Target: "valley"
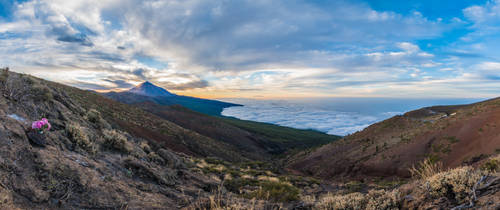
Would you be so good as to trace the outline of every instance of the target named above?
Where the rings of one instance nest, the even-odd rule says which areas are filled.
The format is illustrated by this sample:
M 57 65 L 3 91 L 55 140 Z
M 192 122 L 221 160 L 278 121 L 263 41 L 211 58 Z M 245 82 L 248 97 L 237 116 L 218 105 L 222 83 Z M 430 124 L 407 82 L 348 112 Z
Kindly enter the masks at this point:
M 327 209 L 409 209 L 448 208 L 472 204 L 479 208 L 497 208 L 500 190 L 498 151 L 500 147 L 497 128 L 500 110 L 500 103 L 495 99 L 469 105 L 428 107 L 406 113 L 372 125 L 362 131 L 343 137 L 220 116 L 193 110 L 176 102 L 163 103 L 148 96 L 134 93 L 101 94 L 44 80 L 28 75 L 2 70 L 0 105 L 0 138 L 3 143 L 0 149 L 0 207 L 11 209 L 41 208 L 56 209 L 80 208 L 123 209 Z M 43 117 L 53 126 L 44 136 L 45 142 L 36 142 L 30 135 L 29 123 Z M 215 104 L 220 107 L 221 102 L 210 101 L 202 110 Z M 423 183 L 431 184 L 426 189 L 418 187 Z M 454 187 L 453 183 L 461 183 L 462 188 Z M 475 196 L 469 193 L 472 188 Z

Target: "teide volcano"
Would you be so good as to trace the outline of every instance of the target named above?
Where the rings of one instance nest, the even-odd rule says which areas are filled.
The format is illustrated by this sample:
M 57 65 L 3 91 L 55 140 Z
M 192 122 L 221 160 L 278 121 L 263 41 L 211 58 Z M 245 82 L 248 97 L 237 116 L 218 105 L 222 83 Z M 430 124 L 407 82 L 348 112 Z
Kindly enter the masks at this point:
M 165 89 L 157 86 L 147 81 L 137 86 L 132 88 L 129 90 L 121 92 L 110 92 L 103 94 L 112 99 L 125 103 L 131 104 L 135 104 L 149 101 L 161 105 L 181 105 L 195 111 L 203 113 L 208 115 L 219 116 L 223 109 L 228 107 L 235 106 L 241 106 L 236 104 L 213 100 L 197 98 L 193 97 L 177 95 L 172 93 Z
M 171 93 L 163 88 L 156 86 L 148 81 L 146 81 L 135 87 L 127 91 L 128 92 L 140 95 L 148 96 L 153 97 L 165 97 L 176 96 L 176 95 Z

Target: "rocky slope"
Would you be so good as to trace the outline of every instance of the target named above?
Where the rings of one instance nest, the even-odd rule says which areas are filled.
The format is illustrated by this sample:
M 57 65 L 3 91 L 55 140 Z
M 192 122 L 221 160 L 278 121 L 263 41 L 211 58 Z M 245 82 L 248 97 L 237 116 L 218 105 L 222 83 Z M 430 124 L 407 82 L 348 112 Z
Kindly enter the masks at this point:
M 362 131 L 350 135 L 341 140 L 324 146 L 310 153 L 303 153 L 290 159 L 290 169 L 303 173 L 329 179 L 358 176 L 360 178 L 368 176 L 375 177 L 388 177 L 393 176 L 406 177 L 410 175 L 408 169 L 417 163 L 427 158 L 442 162 L 446 168 L 452 168 L 463 165 L 471 165 L 478 164 L 490 156 L 500 152 L 500 130 L 496 127 L 500 125 L 500 99 L 494 99 L 470 105 L 456 106 L 444 106 L 430 107 L 406 113 L 372 125 Z
M 161 119 L 152 123 L 137 124 L 141 118 L 133 119 L 140 115 L 154 120 L 154 115 L 148 116 L 146 112 L 107 100 L 99 95 L 42 80 L 26 75 L 2 71 L 0 77 L 0 173 L 0 205 L 2 209 L 32 209 L 36 208 L 63 209 L 112 209 L 177 208 L 186 207 L 200 197 L 206 197 L 217 189 L 217 181 L 193 169 L 191 158 L 172 150 L 182 151 L 188 153 L 193 145 L 172 145 L 160 142 L 166 140 L 180 142 L 196 139 L 209 146 L 211 140 Z M 52 125 L 51 131 L 44 133 L 44 141 L 28 137 L 31 130 L 31 122 L 46 117 Z M 148 130 L 141 130 L 149 127 L 152 131 L 160 128 L 166 130 L 165 139 L 141 138 L 153 134 Z M 242 156 L 225 153 L 228 159 L 241 158 Z M 134 136 L 135 132 L 148 134 Z M 207 148 L 206 155 L 214 152 Z M 101 103 L 93 104 L 96 100 Z

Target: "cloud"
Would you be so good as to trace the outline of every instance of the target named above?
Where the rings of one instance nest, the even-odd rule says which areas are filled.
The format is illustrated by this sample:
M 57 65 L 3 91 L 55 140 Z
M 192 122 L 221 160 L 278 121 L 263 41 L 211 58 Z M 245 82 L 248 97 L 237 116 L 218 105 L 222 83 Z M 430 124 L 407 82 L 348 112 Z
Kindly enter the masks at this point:
M 301 106 L 301 104 L 288 101 L 246 101 L 236 100 L 240 103 L 244 102 L 245 106 L 225 108 L 222 114 L 226 116 L 236 117 L 240 119 L 256 121 L 276 124 L 284 126 L 302 129 L 310 129 L 336 135 L 346 135 L 360 130 L 381 119 L 376 116 L 370 115 L 365 115 L 353 112 L 345 112 L 333 110 L 327 110 Z
M 139 0 L 73 1 L 52 0 L 48 1 L 30 1 L 8 4 L 11 12 L 8 18 L 0 20 L 0 65 L 9 65 L 14 69 L 68 84 L 95 84 L 97 88 L 124 88 L 145 80 L 160 83 L 169 89 L 182 91 L 229 92 L 237 96 L 237 90 L 256 95 L 286 94 L 299 96 L 312 94 L 321 95 L 429 95 L 429 92 L 447 94 L 459 94 L 463 87 L 448 88 L 442 84 L 461 80 L 461 85 L 473 86 L 474 79 L 469 75 L 479 75 L 478 64 L 484 62 L 496 62 L 498 42 L 498 1 L 490 1 L 483 5 L 474 5 L 463 10 L 464 17 L 446 17 L 431 19 L 416 10 L 406 14 L 390 11 L 376 10 L 361 1 L 337 1 L 319 2 L 298 0 L 290 1 L 229 1 L 175 0 L 167 1 Z M 458 34 L 456 43 L 445 38 L 458 27 L 468 27 L 463 36 Z M 439 40 L 443 46 L 433 47 Z M 441 71 L 450 68 L 456 71 Z
M 192 81 L 184 83 L 178 84 L 170 82 L 163 82 L 159 83 L 159 85 L 167 89 L 172 90 L 187 90 L 199 88 L 204 88 L 209 86 L 209 84 L 207 81 L 203 80 L 198 80 L 200 81 Z
M 159 3 L 147 2 L 139 5 L 133 1 L 125 4 L 125 10 L 132 12 L 121 20 L 145 39 L 150 40 L 162 49 L 173 49 L 189 63 L 199 65 L 211 70 L 251 70 L 258 68 L 283 65 L 289 63 L 296 67 L 310 67 L 316 51 L 335 51 L 341 49 L 373 47 L 377 45 L 418 38 L 429 38 L 439 36 L 444 30 L 440 22 L 428 20 L 418 13 L 406 16 L 390 12 L 378 12 L 366 6 L 345 2 L 332 2 L 325 7 L 302 1 L 283 2 L 279 1 L 173 1 Z M 397 32 L 392 28 L 398 28 Z M 150 14 L 145 16 L 140 14 Z

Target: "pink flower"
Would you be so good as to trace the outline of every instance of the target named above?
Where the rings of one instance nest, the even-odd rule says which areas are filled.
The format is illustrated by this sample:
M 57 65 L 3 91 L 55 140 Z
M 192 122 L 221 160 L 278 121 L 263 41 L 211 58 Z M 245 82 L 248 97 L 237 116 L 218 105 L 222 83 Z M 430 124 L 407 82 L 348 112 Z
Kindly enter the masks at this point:
M 37 122 L 39 121 L 34 121 L 32 124 L 32 129 L 38 129 L 40 128 L 36 126 L 38 126 Z
M 39 129 L 43 127 L 44 126 L 44 122 L 40 121 L 37 121 L 37 128 Z
M 38 121 L 34 121 L 32 124 L 32 129 L 39 130 L 41 129 L 42 131 L 46 129 L 45 128 L 50 131 L 51 125 L 46 118 L 42 118 L 42 119 Z
M 42 123 L 43 121 L 43 125 L 47 125 L 47 130 L 50 130 L 51 126 L 51 125 L 46 118 L 42 118 L 41 121 Z

